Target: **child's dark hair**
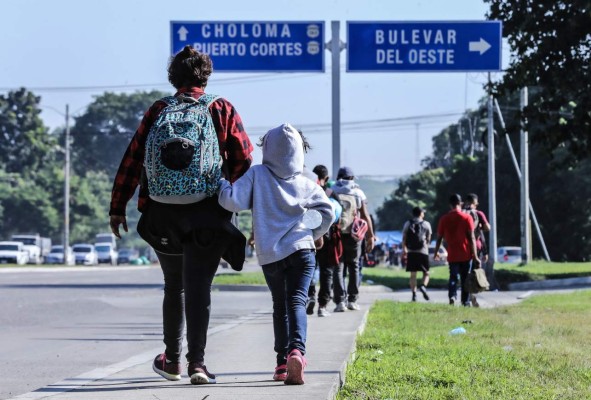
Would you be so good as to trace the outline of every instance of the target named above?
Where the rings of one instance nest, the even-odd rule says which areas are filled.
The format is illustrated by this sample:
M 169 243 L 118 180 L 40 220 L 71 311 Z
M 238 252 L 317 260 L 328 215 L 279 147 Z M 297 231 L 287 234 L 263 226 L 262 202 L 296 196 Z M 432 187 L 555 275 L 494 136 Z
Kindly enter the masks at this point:
M 302 140 L 304 153 L 307 153 L 309 149 L 310 151 L 312 148 L 307 139 L 303 134 L 301 130 L 297 128 L 298 133 L 299 133 Z M 264 139 L 266 135 L 260 137 L 257 146 L 262 148 L 263 147 Z
M 327 167 L 323 165 L 319 164 L 320 165 L 316 165 L 313 169 L 313 172 L 317 175 L 319 180 L 321 180 L 326 179 L 329 175 L 329 173 Z
M 213 70 L 212 62 L 209 56 L 196 50 L 191 46 L 187 45 L 179 52 L 171 58 L 168 68 L 168 81 L 177 89 L 185 87 L 196 87 L 205 88 L 209 78 Z

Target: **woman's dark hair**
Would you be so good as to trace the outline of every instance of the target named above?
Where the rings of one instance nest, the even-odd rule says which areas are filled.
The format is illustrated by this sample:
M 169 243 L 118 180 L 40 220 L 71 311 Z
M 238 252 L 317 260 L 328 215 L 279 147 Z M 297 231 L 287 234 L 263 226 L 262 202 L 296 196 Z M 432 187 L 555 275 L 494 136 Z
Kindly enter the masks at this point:
M 187 45 L 179 52 L 171 58 L 168 68 L 168 81 L 177 89 L 184 87 L 196 87 L 205 88 L 209 78 L 213 70 L 212 62 L 208 54 L 198 52 L 191 45 Z

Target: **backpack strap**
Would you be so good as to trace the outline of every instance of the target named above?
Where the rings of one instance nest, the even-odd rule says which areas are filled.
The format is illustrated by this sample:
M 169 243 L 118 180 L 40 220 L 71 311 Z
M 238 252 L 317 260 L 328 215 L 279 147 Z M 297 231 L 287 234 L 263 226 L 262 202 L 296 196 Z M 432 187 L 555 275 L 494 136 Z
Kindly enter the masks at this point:
M 212 103 L 221 98 L 221 96 L 210 94 L 205 93 L 197 99 L 197 102 L 204 105 L 208 108 L 210 107 Z
M 178 100 L 175 96 L 167 96 L 165 97 L 160 99 L 160 101 L 164 102 L 168 106 L 174 105 L 178 104 L 179 101 Z

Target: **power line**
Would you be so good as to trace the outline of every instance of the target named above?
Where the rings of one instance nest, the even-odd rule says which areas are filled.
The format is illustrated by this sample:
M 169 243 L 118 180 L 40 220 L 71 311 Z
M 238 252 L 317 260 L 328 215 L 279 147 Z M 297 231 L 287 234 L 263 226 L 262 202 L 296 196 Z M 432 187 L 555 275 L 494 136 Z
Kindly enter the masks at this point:
M 34 92 L 76 92 L 95 91 L 118 90 L 143 89 L 150 89 L 166 87 L 171 88 L 170 83 L 159 82 L 161 83 L 149 83 L 131 84 L 109 85 L 81 86 L 59 86 L 37 87 L 28 87 L 27 90 Z M 226 78 L 212 78 L 208 84 L 222 85 L 269 81 L 286 79 L 301 78 L 318 77 L 318 74 L 306 73 L 275 73 L 273 74 L 264 74 L 253 76 L 236 77 Z M 20 89 L 20 87 L 0 87 L 0 91 L 12 91 Z
M 448 123 L 449 119 L 455 117 L 462 116 L 465 112 L 446 112 L 448 113 L 431 114 L 403 117 L 345 122 L 341 123 L 341 130 L 346 131 L 370 130 L 374 131 L 383 130 L 392 130 L 392 128 L 403 126 L 414 126 L 418 124 L 422 126 L 437 125 Z M 323 133 L 331 129 L 331 123 L 308 123 L 294 124 L 306 134 L 311 133 Z M 250 131 L 267 131 L 269 127 L 254 126 L 249 128 Z

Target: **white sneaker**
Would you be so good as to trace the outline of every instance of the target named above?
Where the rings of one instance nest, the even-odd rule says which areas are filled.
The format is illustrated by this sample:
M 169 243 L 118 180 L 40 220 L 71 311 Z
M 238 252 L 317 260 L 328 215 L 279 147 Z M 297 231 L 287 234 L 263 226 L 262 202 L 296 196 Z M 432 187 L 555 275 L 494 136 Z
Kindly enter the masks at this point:
M 333 312 L 345 312 L 347 310 L 346 306 L 344 302 L 339 302 Z
M 317 312 L 318 317 L 326 317 L 330 316 L 330 314 L 327 310 L 326 307 L 320 307 Z
M 348 302 L 347 307 L 350 310 L 360 310 L 360 306 L 355 302 Z

